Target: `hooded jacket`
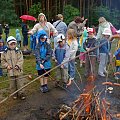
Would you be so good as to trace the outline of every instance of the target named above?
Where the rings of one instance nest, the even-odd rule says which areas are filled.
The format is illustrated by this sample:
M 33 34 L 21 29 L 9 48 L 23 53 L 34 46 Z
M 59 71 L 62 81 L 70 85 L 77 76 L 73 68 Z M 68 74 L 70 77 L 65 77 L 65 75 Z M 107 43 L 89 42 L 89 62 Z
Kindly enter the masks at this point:
M 21 36 L 19 30 L 20 29 L 16 29 L 16 39 L 17 41 L 21 41 Z
M 54 56 L 57 61 L 57 65 L 59 65 L 69 60 L 70 55 L 70 51 L 68 50 L 70 50 L 68 45 L 66 42 L 61 48 L 59 45 L 58 43 L 58 45 L 55 49 L 54 54 Z M 68 62 L 64 64 L 64 68 L 68 68 Z
M 44 69 L 50 69 L 51 67 L 51 63 L 50 59 L 52 55 L 52 49 L 50 45 L 47 41 L 47 39 L 43 42 L 40 41 L 41 34 L 42 35 L 47 35 L 44 33 L 47 33 L 43 30 L 42 30 L 38 32 L 38 39 L 39 41 L 37 45 L 35 50 L 36 62 L 36 69 L 39 70 L 43 70 L 40 68 L 40 64 L 42 64 L 44 67 Z
M 13 50 L 11 50 L 11 49 L 7 47 L 4 52 L 4 53 L 1 54 L 1 64 L 3 68 L 7 68 L 8 65 L 12 66 L 12 69 L 8 70 L 9 76 L 18 76 L 22 74 L 23 72 L 23 65 L 22 67 L 23 63 L 23 54 L 22 53 L 17 47 Z M 15 69 L 15 66 L 18 66 L 19 69 Z

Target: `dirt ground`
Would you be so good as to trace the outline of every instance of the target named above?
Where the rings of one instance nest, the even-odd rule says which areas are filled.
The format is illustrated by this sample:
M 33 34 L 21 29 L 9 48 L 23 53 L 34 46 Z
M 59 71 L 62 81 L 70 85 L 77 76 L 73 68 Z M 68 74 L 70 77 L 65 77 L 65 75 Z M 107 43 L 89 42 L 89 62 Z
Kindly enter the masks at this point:
M 23 101 L 19 100 L 15 100 L 11 107 L 9 109 L 6 113 L 6 114 L 1 117 L 0 115 L 0 120 L 56 120 L 53 116 L 58 111 L 61 106 L 61 105 L 65 104 L 71 106 L 72 102 L 77 99 L 80 93 L 82 93 L 86 85 L 86 81 L 82 81 L 82 83 L 80 83 L 80 80 L 76 80 L 78 81 L 75 81 L 80 89 L 79 91 L 78 89 L 74 83 L 66 90 L 63 89 L 59 87 L 60 88 L 55 88 L 53 82 L 49 82 L 49 87 L 50 91 L 47 93 L 41 93 L 38 88 L 32 92 L 32 93 L 27 96 L 26 100 Z M 113 89 L 112 93 L 109 93 L 109 91 L 104 91 L 102 95 L 101 94 L 101 98 L 105 97 L 111 104 L 111 109 L 109 110 L 113 113 L 118 112 L 116 113 L 120 113 L 120 87 L 118 87 L 114 86 Z M 96 91 L 100 91 L 106 87 L 100 83 L 105 82 L 105 79 L 103 78 L 98 77 L 98 78 L 95 83 L 96 87 Z M 114 119 L 112 120 L 116 120 L 118 119 Z M 109 87 L 108 85 L 107 87 Z

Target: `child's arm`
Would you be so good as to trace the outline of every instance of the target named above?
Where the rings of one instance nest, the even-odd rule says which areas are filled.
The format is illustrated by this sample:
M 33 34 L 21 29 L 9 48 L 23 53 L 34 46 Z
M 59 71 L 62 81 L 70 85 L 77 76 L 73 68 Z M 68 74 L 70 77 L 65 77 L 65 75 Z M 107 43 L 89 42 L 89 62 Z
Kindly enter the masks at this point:
M 69 61 L 70 55 L 70 50 L 69 46 L 66 46 L 66 51 L 64 59 L 63 59 L 62 63 Z
M 23 55 L 21 51 L 20 50 L 17 54 L 17 62 L 15 66 L 16 69 L 22 69 L 23 61 Z
M 5 53 L 1 53 L 1 64 L 3 68 L 10 69 L 12 68 L 8 63 L 5 57 Z

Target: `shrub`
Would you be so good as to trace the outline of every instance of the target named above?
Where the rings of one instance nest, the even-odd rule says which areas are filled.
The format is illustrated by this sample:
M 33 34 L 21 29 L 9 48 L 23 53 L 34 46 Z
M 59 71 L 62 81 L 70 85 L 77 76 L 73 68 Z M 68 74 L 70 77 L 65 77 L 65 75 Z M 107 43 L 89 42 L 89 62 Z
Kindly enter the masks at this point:
M 73 22 L 74 17 L 76 16 L 80 16 L 80 13 L 78 9 L 70 5 L 66 5 L 65 7 L 64 5 L 64 12 L 63 10 L 64 20 L 66 24 L 69 24 L 72 20 Z

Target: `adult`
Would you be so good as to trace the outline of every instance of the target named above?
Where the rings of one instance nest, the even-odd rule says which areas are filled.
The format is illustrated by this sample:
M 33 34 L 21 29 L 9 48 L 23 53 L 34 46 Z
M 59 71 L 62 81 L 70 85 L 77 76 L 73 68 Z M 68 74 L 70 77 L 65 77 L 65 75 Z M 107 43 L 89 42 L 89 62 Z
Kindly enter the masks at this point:
M 0 40 L 2 37 L 2 32 L 3 34 L 2 26 L 0 23 Z
M 41 12 L 38 16 L 38 19 L 39 23 L 35 24 L 35 25 L 32 30 L 29 31 L 28 34 L 33 34 L 41 30 L 43 30 L 47 33 L 48 39 L 49 44 L 50 42 L 50 38 L 49 40 L 50 36 L 50 32 L 53 32 L 53 35 L 57 35 L 57 31 L 53 25 L 49 22 L 47 22 L 47 20 L 46 16 L 42 13 Z
M 62 35 L 66 36 L 67 28 L 67 26 L 65 22 L 63 22 L 63 15 L 62 14 L 58 14 L 57 16 L 56 14 L 57 21 L 53 23 L 53 25 L 57 30 L 59 35 L 60 34 L 64 34 Z
M 102 34 L 105 28 L 111 29 L 110 28 L 110 22 L 109 22 L 103 17 L 101 17 L 97 20 L 99 21 L 99 25 L 97 34 L 97 38 L 98 40 L 102 38 L 104 36 Z M 111 34 L 112 36 L 112 31 Z
M 9 35 L 9 29 L 10 29 L 8 24 L 5 24 L 4 29 L 5 27 L 4 32 L 6 36 L 5 40 L 7 41 L 7 39 Z
M 24 51 L 27 51 L 28 49 L 28 27 L 26 23 L 26 20 L 22 19 L 22 25 L 21 23 L 22 29 L 23 41 Z
M 70 28 L 75 30 L 75 31 L 77 35 L 77 37 L 80 37 L 83 33 L 84 29 L 87 19 L 83 20 L 85 19 L 78 16 L 76 17 L 75 17 L 74 21 L 73 21 L 68 25 L 68 29 L 70 29 Z

